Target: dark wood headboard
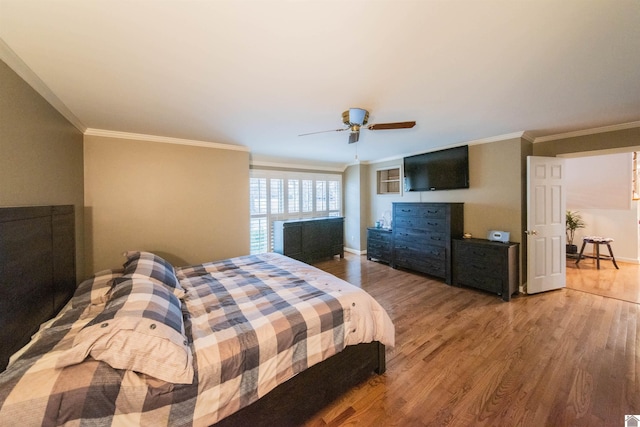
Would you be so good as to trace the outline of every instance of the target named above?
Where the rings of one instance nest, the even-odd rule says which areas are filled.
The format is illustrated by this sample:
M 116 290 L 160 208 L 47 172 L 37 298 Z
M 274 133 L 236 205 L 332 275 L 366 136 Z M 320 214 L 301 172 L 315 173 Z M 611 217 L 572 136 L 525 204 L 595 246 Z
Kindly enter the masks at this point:
M 60 206 L 41 206 L 0 208 L 0 371 L 5 369 L 10 356 L 28 342 L 41 323 L 53 317 L 71 297 L 76 288 L 75 241 L 75 221 L 73 204 Z

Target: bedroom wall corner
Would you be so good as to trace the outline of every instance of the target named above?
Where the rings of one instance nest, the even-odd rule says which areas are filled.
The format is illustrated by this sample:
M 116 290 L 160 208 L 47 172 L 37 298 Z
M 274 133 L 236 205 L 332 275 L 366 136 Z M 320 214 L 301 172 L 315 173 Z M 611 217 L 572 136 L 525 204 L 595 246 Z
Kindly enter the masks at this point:
M 76 251 L 76 279 L 78 283 L 84 276 L 84 222 L 83 214 L 84 198 L 83 163 L 83 134 L 39 94 L 4 62 L 0 60 L 0 154 L 0 206 L 75 205 Z
M 88 273 L 121 266 L 124 260 L 122 253 L 128 250 L 143 250 L 157 253 L 176 266 L 198 263 L 249 254 L 249 151 L 232 150 L 111 137 L 84 135 L 85 161 L 86 269 Z
M 368 177 L 368 165 L 358 164 L 348 166 L 344 173 L 344 206 L 345 228 L 345 250 L 355 253 L 363 253 L 366 249 L 366 235 L 368 204 L 369 197 L 366 191 L 366 181 L 362 181 Z

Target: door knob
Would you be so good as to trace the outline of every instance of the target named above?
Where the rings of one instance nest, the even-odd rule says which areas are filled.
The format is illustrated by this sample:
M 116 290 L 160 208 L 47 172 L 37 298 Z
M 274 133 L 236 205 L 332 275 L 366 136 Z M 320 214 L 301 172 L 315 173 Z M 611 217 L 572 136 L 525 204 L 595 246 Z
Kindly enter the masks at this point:
M 535 230 L 527 230 L 526 229 L 525 234 L 530 235 L 537 235 L 537 231 Z

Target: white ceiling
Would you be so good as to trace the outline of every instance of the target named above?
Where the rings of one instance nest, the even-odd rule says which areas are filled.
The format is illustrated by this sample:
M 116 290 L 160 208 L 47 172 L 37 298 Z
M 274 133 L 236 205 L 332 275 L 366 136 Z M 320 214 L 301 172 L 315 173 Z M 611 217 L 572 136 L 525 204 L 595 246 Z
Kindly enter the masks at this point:
M 0 0 L 0 52 L 13 69 L 21 66 L 39 78 L 42 92 L 81 129 L 116 131 L 245 146 L 249 148 L 254 162 L 285 162 L 344 166 L 358 158 L 368 162 L 526 131 L 532 138 L 640 121 L 640 3 L 636 0 L 426 0 L 422 1 L 242 0 L 191 1 L 187 0 Z M 370 110 L 370 123 L 416 120 L 413 130 L 362 131 L 359 143 L 348 145 L 348 131 L 297 137 L 300 133 L 342 128 L 341 112 L 353 106 Z

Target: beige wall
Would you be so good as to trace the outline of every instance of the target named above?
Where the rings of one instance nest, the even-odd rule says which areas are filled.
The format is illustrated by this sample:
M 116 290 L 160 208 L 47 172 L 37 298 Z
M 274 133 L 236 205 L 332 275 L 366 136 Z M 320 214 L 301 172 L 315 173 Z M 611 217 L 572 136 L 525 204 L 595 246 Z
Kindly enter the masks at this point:
M 122 253 L 127 250 L 143 250 L 156 252 L 177 266 L 249 254 L 249 152 L 242 151 L 93 136 L 86 135 L 84 141 L 86 228 L 86 268 L 88 272 L 120 266 L 123 262 Z
M 520 242 L 522 225 L 521 211 L 522 207 L 522 188 L 521 184 L 522 170 L 520 138 L 469 146 L 469 172 L 470 188 L 464 189 L 427 192 L 407 192 L 400 195 L 376 195 L 376 170 L 402 165 L 402 159 L 371 165 L 369 177 L 369 191 L 372 195 L 369 222 L 369 227 L 383 212 L 392 210 L 392 202 L 464 202 L 464 230 L 479 238 L 486 238 L 488 229 L 497 229 L 511 232 L 511 241 Z
M 365 226 L 370 226 L 386 211 L 392 211 L 392 202 L 464 202 L 464 231 L 470 233 L 475 237 L 486 238 L 488 230 L 497 229 L 511 232 L 510 240 L 514 242 L 523 242 L 522 233 L 526 219 L 526 207 L 523 215 L 523 207 L 527 201 L 522 182 L 524 177 L 526 183 L 526 157 L 530 144 L 518 138 L 469 146 L 469 158 L 470 188 L 466 189 L 426 192 L 409 192 L 398 195 L 376 195 L 376 172 L 381 169 L 402 165 L 402 159 L 393 160 L 370 165 L 367 191 L 370 195 L 369 212 Z M 521 243 L 520 248 L 521 257 L 520 282 L 525 282 L 525 267 L 522 262 L 526 248 Z
M 360 233 L 360 251 L 366 251 L 367 247 L 367 237 L 366 228 L 370 225 L 361 220 L 368 218 L 370 214 L 371 194 L 367 189 L 369 185 L 370 165 L 361 165 L 360 172 L 360 186 L 359 190 L 360 194 L 360 204 L 361 202 L 360 211 L 361 224 Z
M 369 170 L 369 165 L 363 164 L 349 165 L 344 174 L 344 201 L 345 233 L 345 249 L 359 253 L 366 250 L 366 228 L 368 224 L 370 197 L 368 190 Z
M 80 280 L 84 277 L 83 218 L 83 134 L 70 123 L 11 69 L 4 62 L 0 61 L 0 206 L 54 205 L 75 204 L 76 233 L 76 263 L 77 279 Z

